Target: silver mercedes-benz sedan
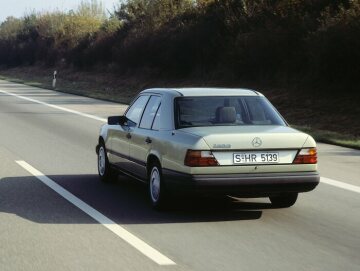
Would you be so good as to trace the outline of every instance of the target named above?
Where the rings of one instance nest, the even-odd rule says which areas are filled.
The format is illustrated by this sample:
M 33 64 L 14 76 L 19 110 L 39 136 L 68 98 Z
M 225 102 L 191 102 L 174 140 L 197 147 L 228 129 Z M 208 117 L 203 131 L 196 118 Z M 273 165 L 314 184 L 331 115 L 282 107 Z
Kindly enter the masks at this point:
M 312 137 L 290 127 L 268 100 L 260 93 L 253 90 L 241 89 L 185 88 L 183 89 L 148 89 L 141 92 L 130 105 L 123 116 L 108 117 L 108 123 L 102 126 L 96 151 L 98 155 L 98 170 L 101 180 L 106 182 L 116 179 L 116 173 L 121 172 L 148 184 L 149 197 L 153 206 L 157 208 L 163 207 L 170 197 L 188 194 L 205 195 L 230 195 L 240 197 L 268 197 L 275 207 L 290 207 L 296 202 L 298 193 L 313 190 L 319 183 L 319 175 L 317 171 L 317 156 L 316 143 Z

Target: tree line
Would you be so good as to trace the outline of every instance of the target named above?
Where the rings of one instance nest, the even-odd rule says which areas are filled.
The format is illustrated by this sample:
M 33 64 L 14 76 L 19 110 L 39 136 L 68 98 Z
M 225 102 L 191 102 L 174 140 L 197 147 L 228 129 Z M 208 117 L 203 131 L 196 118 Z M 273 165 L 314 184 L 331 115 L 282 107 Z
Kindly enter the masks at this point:
M 0 66 L 11 67 L 24 65 L 71 66 L 80 69 L 91 69 L 103 66 L 115 73 L 142 72 L 169 78 L 201 77 L 222 78 L 238 81 L 261 81 L 280 85 L 297 84 L 329 89 L 342 87 L 355 93 L 360 85 L 360 0 L 152 0 L 136 0 L 120 1 L 111 14 L 107 14 L 101 2 L 94 0 L 82 2 L 76 10 L 29 14 L 19 18 L 10 17 L 0 24 Z

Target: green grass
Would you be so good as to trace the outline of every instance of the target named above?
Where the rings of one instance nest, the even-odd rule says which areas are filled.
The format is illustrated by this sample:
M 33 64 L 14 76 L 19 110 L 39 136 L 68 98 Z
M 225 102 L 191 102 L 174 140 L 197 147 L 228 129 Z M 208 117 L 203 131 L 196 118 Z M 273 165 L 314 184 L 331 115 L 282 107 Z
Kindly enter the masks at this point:
M 292 127 L 309 134 L 317 141 L 320 142 L 332 144 L 356 149 L 360 149 L 360 137 L 352 136 L 354 135 L 342 134 L 337 132 L 329 131 L 325 130 L 315 129 L 309 126 L 302 126 L 292 125 Z

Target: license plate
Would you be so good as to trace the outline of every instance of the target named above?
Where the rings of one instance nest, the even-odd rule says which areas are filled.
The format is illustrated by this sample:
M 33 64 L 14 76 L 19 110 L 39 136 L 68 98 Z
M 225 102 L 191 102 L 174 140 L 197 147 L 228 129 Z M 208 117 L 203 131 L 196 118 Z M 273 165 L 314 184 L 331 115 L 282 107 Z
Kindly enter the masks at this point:
M 279 153 L 277 152 L 244 152 L 240 153 L 234 153 L 233 156 L 233 163 L 236 164 L 254 164 L 275 163 L 279 163 Z

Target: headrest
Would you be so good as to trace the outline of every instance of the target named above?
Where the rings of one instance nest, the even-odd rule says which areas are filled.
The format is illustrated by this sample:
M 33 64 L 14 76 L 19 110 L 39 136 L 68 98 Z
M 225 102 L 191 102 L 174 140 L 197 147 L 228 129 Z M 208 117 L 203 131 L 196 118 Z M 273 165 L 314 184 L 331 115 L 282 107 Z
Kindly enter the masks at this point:
M 218 122 L 223 123 L 234 123 L 236 120 L 236 112 L 235 107 L 220 107 L 222 108 L 218 108 Z

